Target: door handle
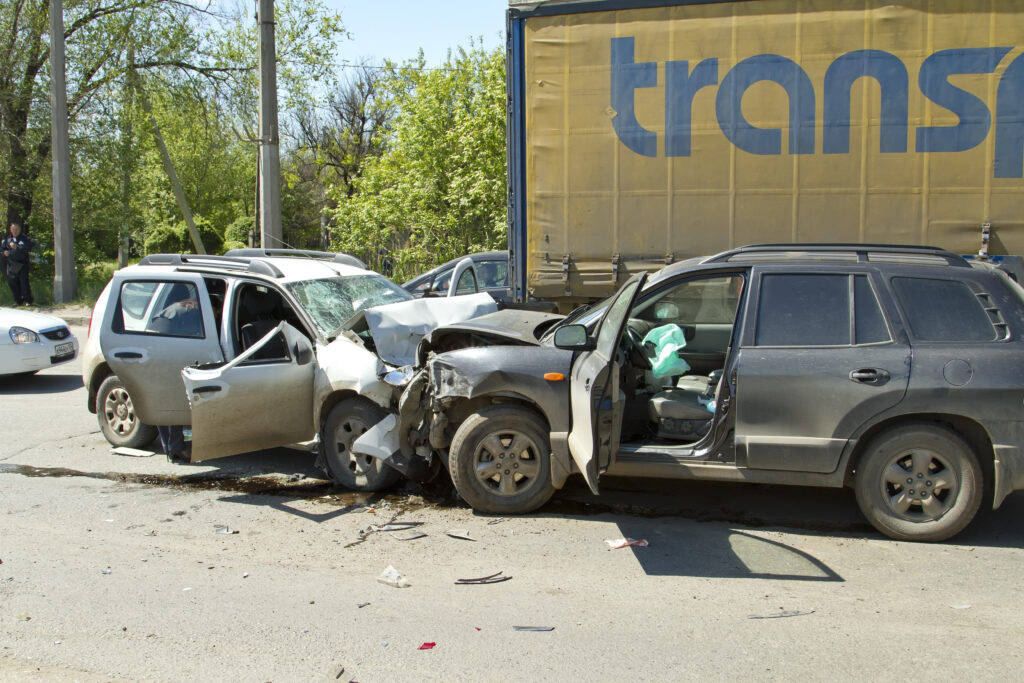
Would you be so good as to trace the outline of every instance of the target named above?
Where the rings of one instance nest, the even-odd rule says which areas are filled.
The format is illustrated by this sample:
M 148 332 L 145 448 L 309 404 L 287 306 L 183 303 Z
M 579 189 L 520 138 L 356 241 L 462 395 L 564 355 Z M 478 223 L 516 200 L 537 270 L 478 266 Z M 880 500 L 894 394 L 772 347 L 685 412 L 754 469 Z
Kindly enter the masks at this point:
M 866 368 L 855 370 L 850 372 L 849 377 L 852 381 L 863 383 L 881 383 L 889 380 L 890 376 L 888 372 L 881 369 Z
M 122 352 L 115 352 L 114 354 L 115 358 L 122 359 L 141 359 L 143 354 L 136 352 L 120 351 Z
M 221 391 L 222 387 L 215 385 L 208 385 L 199 387 L 193 390 L 193 394 L 197 395 L 205 393 L 213 393 Z

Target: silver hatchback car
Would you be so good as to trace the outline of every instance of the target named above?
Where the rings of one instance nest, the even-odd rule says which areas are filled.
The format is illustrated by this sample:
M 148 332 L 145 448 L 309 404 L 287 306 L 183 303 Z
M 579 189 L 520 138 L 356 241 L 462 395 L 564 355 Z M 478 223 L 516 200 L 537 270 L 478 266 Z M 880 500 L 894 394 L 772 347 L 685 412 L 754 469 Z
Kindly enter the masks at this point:
M 421 302 L 383 276 L 365 269 L 350 256 L 278 251 L 248 251 L 220 256 L 154 255 L 117 272 L 97 300 L 82 353 L 83 381 L 88 390 L 88 409 L 96 414 L 104 437 L 114 446 L 143 447 L 155 439 L 157 425 L 191 426 L 193 462 L 312 440 L 320 433 L 325 468 L 341 483 L 354 488 L 382 488 L 396 481 L 400 473 L 374 458 L 353 456 L 349 444 L 386 414 L 394 390 L 381 379 L 391 368 L 346 324 L 370 307 L 406 311 L 407 307 L 441 306 L 456 312 L 436 319 L 445 323 L 495 310 L 490 295 L 458 296 L 435 302 Z M 475 273 L 469 263 L 456 274 L 452 293 L 476 292 Z

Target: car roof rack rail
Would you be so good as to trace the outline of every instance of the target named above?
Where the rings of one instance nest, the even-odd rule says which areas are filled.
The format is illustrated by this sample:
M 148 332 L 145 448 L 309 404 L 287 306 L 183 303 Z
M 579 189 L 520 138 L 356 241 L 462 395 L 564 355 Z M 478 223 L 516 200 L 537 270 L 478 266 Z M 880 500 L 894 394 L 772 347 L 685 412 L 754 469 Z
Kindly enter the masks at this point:
M 295 249 L 283 249 L 242 248 L 230 250 L 224 255 L 234 257 L 284 257 L 313 258 L 332 261 L 360 268 L 367 269 L 366 264 L 361 260 L 349 254 L 313 250 Z
M 927 259 L 928 264 L 940 259 L 949 265 L 957 267 L 971 267 L 963 257 L 947 250 L 935 246 L 862 243 L 767 243 L 743 246 L 711 256 L 706 262 L 719 262 L 732 260 L 738 256 L 750 256 L 758 254 L 771 255 L 775 254 L 780 255 L 793 253 L 816 254 L 826 254 L 830 253 L 856 255 L 858 262 L 903 260 L 903 256 L 907 262 L 921 261 L 922 257 Z
M 241 270 L 276 278 L 283 277 L 283 273 L 272 264 L 257 259 L 240 257 L 229 253 L 224 255 L 165 254 L 153 254 L 145 256 L 140 260 L 139 265 L 188 266 L 206 265 Z

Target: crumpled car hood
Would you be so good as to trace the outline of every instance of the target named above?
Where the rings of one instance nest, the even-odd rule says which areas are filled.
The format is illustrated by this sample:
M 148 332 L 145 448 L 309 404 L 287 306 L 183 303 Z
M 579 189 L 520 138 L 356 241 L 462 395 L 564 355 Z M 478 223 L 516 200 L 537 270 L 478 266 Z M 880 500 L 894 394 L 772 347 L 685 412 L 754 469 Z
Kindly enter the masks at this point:
M 497 304 L 488 293 L 439 298 L 414 299 L 365 309 L 363 312 L 378 355 L 386 363 L 396 366 L 412 365 L 415 359 L 416 349 L 424 335 L 441 326 L 463 321 L 497 311 Z
M 474 332 L 519 343 L 540 344 L 536 333 L 538 329 L 548 327 L 551 322 L 563 319 L 563 315 L 526 310 L 506 309 L 468 320 L 438 327 L 425 338 L 429 340 L 437 340 L 446 332 Z

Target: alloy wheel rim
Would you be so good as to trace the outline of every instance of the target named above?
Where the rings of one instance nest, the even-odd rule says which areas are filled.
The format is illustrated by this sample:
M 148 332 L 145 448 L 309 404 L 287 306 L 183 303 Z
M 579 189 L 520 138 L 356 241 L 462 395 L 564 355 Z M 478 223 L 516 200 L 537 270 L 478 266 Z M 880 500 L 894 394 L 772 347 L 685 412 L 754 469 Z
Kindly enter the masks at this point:
M 960 479 L 948 460 L 937 452 L 926 449 L 910 449 L 895 456 L 885 465 L 880 483 L 884 499 L 890 511 L 899 518 L 913 522 L 929 522 L 939 519 L 953 507 L 960 489 Z
M 504 497 L 519 495 L 530 489 L 540 478 L 540 463 L 538 446 L 532 438 L 522 432 L 511 429 L 494 431 L 479 442 L 475 450 L 473 461 L 474 471 L 478 481 L 492 493 Z

